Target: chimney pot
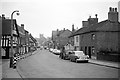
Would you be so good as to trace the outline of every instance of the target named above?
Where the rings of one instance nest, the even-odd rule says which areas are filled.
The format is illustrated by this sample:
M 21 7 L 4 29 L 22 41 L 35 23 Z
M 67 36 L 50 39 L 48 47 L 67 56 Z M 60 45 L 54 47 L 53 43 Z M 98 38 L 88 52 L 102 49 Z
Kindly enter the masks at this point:
M 114 13 L 114 8 L 112 8 L 112 9 Z
M 24 27 L 24 24 L 21 24 L 21 27 Z
M 91 16 L 88 17 L 91 18 Z
M 117 12 L 117 8 L 115 8 L 115 12 Z
M 59 29 L 56 30 L 59 31 Z
M 24 24 L 21 24 L 21 26 L 24 30 Z
M 95 15 L 97 19 L 97 14 L 95 14 Z
M 5 14 L 2 14 L 2 17 L 5 17 Z
M 113 11 L 112 10 L 112 7 L 109 7 L 109 12 Z

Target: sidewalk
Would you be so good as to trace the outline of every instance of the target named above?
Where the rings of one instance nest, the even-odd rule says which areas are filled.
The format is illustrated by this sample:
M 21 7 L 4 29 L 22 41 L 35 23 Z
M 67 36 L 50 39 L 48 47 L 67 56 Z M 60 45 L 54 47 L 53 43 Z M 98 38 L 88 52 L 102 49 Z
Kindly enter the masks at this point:
M 89 62 L 93 64 L 104 66 L 114 68 L 120 69 L 120 62 L 116 62 L 108 61 L 100 60 L 90 59 Z
M 10 68 L 9 69 L 10 60 L 8 59 L 2 59 L 4 60 L 0 59 L 0 80 L 3 78 L 8 78 L 15 79 L 13 78 L 18 79 L 19 77 L 19 80 L 22 80 L 22 77 L 17 70 L 17 67 L 16 69 Z M 22 57 L 26 58 L 32 55 L 32 53 L 28 54 L 26 54 Z M 18 62 L 19 62 L 19 61 L 18 60 Z
M 9 67 L 9 61 L 10 63 L 9 59 L 7 60 L 0 60 L 0 63 L 3 63 L 0 65 L 0 67 L 2 71 L 1 70 L 0 74 L 2 74 L 2 76 L 0 76 L 0 78 L 21 78 L 21 77 L 17 71 L 16 69 L 10 68 Z M 1 62 L 1 61 L 2 61 L 3 62 Z

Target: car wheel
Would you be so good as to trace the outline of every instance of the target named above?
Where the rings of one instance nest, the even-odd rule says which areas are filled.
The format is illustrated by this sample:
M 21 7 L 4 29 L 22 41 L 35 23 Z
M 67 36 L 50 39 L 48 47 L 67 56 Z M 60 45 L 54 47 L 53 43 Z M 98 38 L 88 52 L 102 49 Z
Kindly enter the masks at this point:
M 72 59 L 69 60 L 72 62 Z
M 75 60 L 76 63 L 79 63 L 77 62 L 79 61 Z

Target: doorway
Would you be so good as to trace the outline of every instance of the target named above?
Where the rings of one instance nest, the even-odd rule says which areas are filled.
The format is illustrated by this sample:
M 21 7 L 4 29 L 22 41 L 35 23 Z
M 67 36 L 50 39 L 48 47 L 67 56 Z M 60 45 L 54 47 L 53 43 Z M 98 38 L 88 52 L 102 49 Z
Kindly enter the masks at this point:
M 89 45 L 88 49 L 88 53 L 90 59 L 91 57 L 91 47 Z

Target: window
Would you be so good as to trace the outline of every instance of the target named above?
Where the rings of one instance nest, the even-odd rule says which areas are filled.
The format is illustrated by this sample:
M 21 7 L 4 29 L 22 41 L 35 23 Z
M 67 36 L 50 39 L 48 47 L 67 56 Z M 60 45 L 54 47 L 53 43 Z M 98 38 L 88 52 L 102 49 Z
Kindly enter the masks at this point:
M 92 46 L 92 54 L 95 54 L 95 48 L 96 47 Z
M 93 34 L 92 35 L 92 40 L 95 40 L 95 36 L 97 35 Z
M 76 36 L 76 42 L 78 42 L 78 36 Z

